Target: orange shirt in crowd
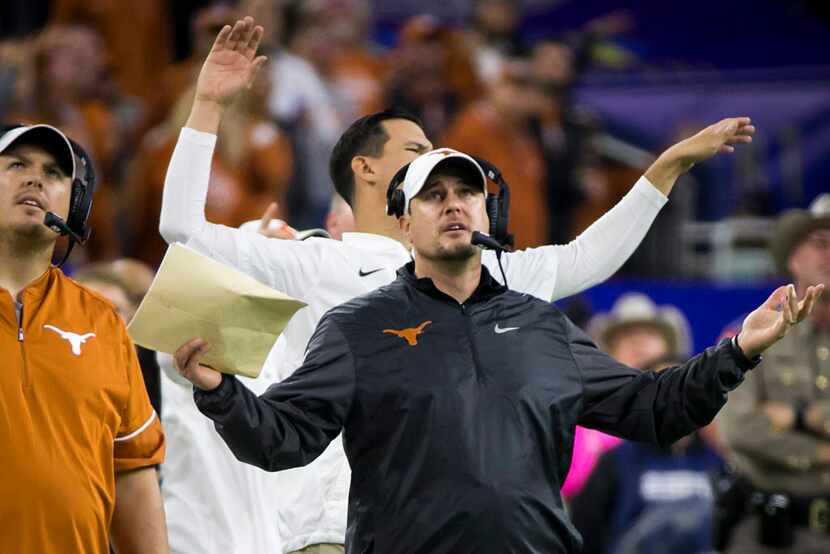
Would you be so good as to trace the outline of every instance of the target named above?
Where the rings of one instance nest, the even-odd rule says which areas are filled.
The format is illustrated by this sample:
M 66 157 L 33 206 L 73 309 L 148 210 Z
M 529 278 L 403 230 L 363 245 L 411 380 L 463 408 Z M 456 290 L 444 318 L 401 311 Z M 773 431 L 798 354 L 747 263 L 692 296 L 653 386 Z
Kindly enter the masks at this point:
M 459 114 L 450 126 L 439 144 L 485 159 L 497 166 L 510 187 L 509 231 L 515 236 L 517 249 L 540 246 L 549 243 L 549 221 L 545 165 L 542 151 L 530 132 L 520 126 L 506 121 L 486 102 L 477 102 Z
M 0 478 L 0 520 L 3 524 L 0 534 L 0 552 L 108 554 L 109 550 L 109 529 L 115 502 L 115 476 L 120 472 L 160 464 L 164 455 L 164 434 L 146 393 L 134 347 L 118 314 L 110 303 L 65 276 L 58 268 L 51 268 L 20 293 L 23 314 L 19 324 L 16 303 L 6 289 L 0 289 L 0 351 L 3 359 L 0 383 L 0 466 L 4 469 Z

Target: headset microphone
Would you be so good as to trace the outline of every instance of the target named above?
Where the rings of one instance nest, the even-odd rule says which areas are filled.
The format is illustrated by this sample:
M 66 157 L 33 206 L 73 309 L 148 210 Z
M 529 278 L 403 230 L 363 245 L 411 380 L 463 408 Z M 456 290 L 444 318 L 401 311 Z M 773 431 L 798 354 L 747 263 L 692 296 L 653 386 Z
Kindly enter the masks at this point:
M 71 229 L 64 220 L 52 212 L 46 212 L 45 218 L 43 223 L 53 231 L 61 235 L 68 235 L 75 241 L 81 244 L 85 243 L 88 237 L 84 238 Z
M 498 252 L 503 252 L 507 250 L 496 240 L 490 236 L 478 231 L 472 231 L 471 244 L 477 246 L 494 250 Z
M 487 248 L 495 251 L 498 265 L 502 276 L 505 287 L 509 287 L 501 260 L 501 256 L 503 253 L 508 251 L 504 246 L 491 236 L 482 233 L 478 231 L 472 231 L 471 244 L 483 248 Z

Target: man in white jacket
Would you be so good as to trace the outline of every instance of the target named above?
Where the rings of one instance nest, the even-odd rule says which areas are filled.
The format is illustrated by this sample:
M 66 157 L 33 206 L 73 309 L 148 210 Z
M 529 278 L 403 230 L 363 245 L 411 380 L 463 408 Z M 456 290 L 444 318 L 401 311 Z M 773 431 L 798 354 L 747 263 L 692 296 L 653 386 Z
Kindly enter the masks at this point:
M 248 17 L 222 29 L 200 73 L 192 111 L 171 159 L 164 190 L 160 230 L 167 243 L 182 242 L 308 304 L 294 316 L 272 350 L 262 376 L 250 385 L 257 394 L 271 382 L 284 379 L 301 364 L 306 344 L 320 317 L 331 307 L 393 281 L 396 269 L 411 259 L 394 219 L 385 214 L 387 185 L 399 168 L 433 148 L 416 121 L 394 110 L 360 119 L 344 133 L 334 150 L 330 167 L 336 190 L 353 206 L 357 232 L 344 234 L 342 241 L 314 238 L 304 241 L 276 240 L 206 222 L 204 208 L 216 133 L 226 106 L 252 82 L 266 58 L 255 55 L 262 30 Z M 164 401 L 169 450 L 164 474 L 171 547 L 180 552 L 341 552 L 345 536 L 349 468 L 339 439 L 309 466 L 266 476 L 243 464 L 236 464 L 208 420 L 195 411 L 187 388 L 181 402 Z M 618 204 L 572 242 L 505 254 L 501 259 L 510 288 L 550 301 L 574 294 L 609 278 L 637 247 L 662 206 L 676 179 L 695 163 L 749 141 L 754 130 L 747 117 L 723 120 L 665 151 Z M 500 281 L 495 255 L 487 251 L 481 260 Z M 189 537 L 178 542 L 178 531 Z M 272 525 L 261 529 L 264 519 Z

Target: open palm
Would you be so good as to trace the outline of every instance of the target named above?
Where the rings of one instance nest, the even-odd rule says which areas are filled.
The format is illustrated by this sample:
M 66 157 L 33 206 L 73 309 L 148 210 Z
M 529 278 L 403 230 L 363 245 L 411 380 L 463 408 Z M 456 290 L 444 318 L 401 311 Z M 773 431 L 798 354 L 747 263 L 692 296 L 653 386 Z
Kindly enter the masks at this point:
M 809 286 L 802 300 L 798 300 L 795 289 L 792 285 L 786 285 L 775 290 L 765 302 L 745 318 L 738 340 L 742 349 L 747 356 L 752 357 L 760 353 L 783 337 L 790 328 L 804 320 L 811 312 L 816 301 L 823 291 L 824 285 Z
M 719 153 L 730 153 L 734 151 L 736 145 L 751 143 L 755 129 L 749 117 L 734 117 L 721 120 L 703 129 L 694 135 L 676 144 L 669 149 L 673 155 L 683 163 L 685 171 L 689 169 L 696 163 L 704 161 Z
M 254 25 L 254 18 L 246 17 L 237 21 L 233 26 L 227 25 L 219 32 L 201 70 L 197 83 L 196 96 L 197 100 L 216 102 L 226 106 L 242 91 L 250 88 L 257 73 L 266 60 L 266 56 L 255 56 L 263 33 L 263 27 Z

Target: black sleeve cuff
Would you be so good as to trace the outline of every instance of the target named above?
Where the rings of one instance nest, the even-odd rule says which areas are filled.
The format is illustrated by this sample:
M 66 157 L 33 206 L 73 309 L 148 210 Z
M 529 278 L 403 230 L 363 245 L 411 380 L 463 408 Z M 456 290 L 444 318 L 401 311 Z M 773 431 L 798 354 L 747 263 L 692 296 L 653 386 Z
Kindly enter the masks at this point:
M 234 383 L 236 380 L 234 376 L 223 373 L 221 382 L 219 386 L 212 390 L 206 391 L 194 386 L 193 391 L 194 400 L 199 410 L 205 413 L 222 413 L 229 399 L 233 396 L 235 388 Z
M 762 356 L 758 355 L 752 358 L 748 358 L 739 346 L 737 339 L 737 334 L 730 339 L 726 339 L 722 342 L 728 342 L 728 348 L 732 357 L 737 365 L 741 370 L 746 371 L 753 369 L 763 360 Z

